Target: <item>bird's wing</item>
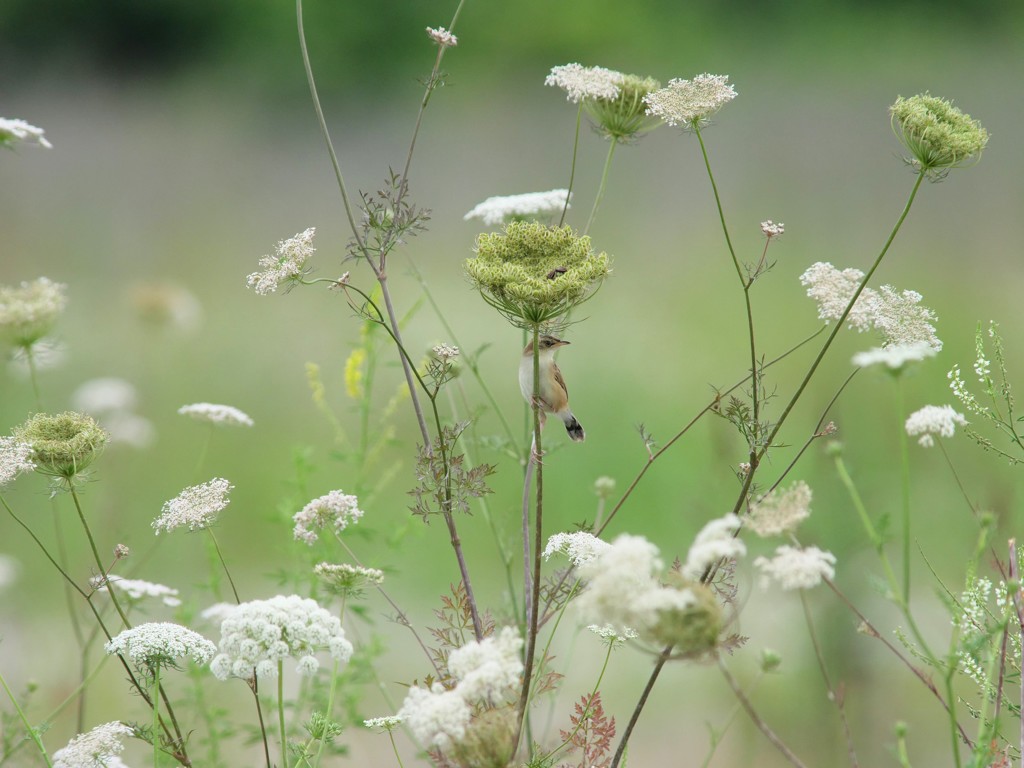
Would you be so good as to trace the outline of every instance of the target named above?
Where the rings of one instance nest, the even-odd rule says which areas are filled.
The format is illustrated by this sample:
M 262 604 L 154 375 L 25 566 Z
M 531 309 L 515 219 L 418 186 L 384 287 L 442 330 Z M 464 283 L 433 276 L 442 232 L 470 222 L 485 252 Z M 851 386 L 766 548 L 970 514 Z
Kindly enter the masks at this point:
M 553 370 L 555 381 L 565 394 L 566 398 L 568 397 L 568 393 L 566 385 L 560 370 L 557 365 L 553 364 Z

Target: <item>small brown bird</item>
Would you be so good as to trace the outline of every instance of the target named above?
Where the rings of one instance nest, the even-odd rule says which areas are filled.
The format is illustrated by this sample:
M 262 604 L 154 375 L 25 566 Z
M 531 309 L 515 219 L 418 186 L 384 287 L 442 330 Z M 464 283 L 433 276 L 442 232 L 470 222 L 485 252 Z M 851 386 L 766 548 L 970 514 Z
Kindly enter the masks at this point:
M 580 442 L 585 439 L 584 429 L 572 413 L 569 407 L 567 388 L 561 373 L 554 359 L 555 349 L 571 343 L 546 334 L 539 337 L 539 377 L 538 398 L 543 417 L 544 412 L 552 413 L 564 423 L 571 440 Z M 533 344 L 531 341 L 524 349 L 519 369 L 519 381 L 522 394 L 529 404 L 532 400 L 534 385 Z

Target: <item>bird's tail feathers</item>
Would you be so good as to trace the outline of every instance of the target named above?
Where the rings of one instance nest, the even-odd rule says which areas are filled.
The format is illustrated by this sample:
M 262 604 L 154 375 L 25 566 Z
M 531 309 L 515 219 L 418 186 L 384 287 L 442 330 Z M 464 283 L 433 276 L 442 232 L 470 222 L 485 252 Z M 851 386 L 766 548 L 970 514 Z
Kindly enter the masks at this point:
M 585 432 L 583 427 L 570 411 L 558 414 L 565 425 L 568 434 L 573 441 L 578 442 L 584 441 L 585 437 Z

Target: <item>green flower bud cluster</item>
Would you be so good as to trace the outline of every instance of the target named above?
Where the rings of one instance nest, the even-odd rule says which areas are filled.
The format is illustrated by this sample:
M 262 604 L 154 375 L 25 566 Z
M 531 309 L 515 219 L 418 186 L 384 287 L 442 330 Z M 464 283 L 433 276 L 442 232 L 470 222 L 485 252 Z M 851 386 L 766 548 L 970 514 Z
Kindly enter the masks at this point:
M 988 134 L 981 124 L 955 107 L 947 100 L 932 96 L 926 93 L 908 98 L 899 97 L 890 109 L 893 131 L 914 157 L 914 162 L 926 176 L 934 180 L 941 178 L 950 169 L 979 158 L 988 141 Z
M 661 83 L 655 79 L 623 74 L 617 83 L 619 90 L 618 96 L 612 99 L 600 98 L 584 99 L 583 104 L 584 108 L 596 124 L 598 131 L 607 138 L 617 141 L 625 142 L 634 139 L 639 134 L 657 126 L 658 120 L 647 115 L 647 105 L 644 100 L 647 95 L 661 88 Z
M 484 299 L 519 327 L 532 328 L 556 319 L 591 297 L 600 283 L 609 273 L 609 256 L 605 253 L 594 254 L 589 237 L 575 235 L 570 227 L 548 227 L 535 222 L 510 222 L 501 233 L 484 233 L 477 238 L 476 249 L 477 256 L 466 260 L 465 267 L 467 274 Z
M 717 599 L 708 587 L 694 583 L 688 583 L 680 577 L 676 576 L 674 586 L 688 590 L 695 598 L 692 603 L 685 608 L 659 611 L 657 623 L 646 632 L 658 643 L 674 645 L 674 653 L 689 657 L 698 657 L 713 650 L 716 646 L 723 627 L 722 609 Z
M 14 430 L 13 435 L 17 442 L 29 444 L 32 450 L 32 458 L 39 472 L 61 478 L 69 482 L 91 464 L 109 440 L 109 436 L 92 417 L 74 412 L 65 412 L 57 415 L 41 413 L 35 415 Z

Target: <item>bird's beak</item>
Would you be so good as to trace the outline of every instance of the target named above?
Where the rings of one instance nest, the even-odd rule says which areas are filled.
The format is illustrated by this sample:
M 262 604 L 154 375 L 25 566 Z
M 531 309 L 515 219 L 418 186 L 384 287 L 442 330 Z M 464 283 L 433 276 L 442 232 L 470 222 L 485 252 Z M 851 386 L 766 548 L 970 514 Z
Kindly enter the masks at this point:
M 569 345 L 571 342 L 563 340 L 559 340 L 556 346 L 560 346 Z

